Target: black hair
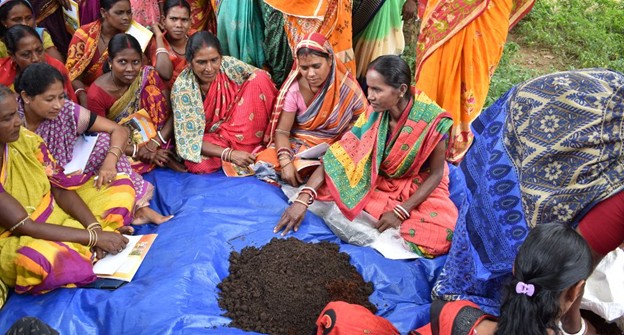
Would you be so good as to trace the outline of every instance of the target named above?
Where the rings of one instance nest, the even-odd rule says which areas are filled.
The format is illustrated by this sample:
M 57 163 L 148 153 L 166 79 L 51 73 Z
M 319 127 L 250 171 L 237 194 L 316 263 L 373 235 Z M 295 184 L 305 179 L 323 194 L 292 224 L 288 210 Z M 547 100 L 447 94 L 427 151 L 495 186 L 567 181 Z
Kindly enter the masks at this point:
M 35 29 L 29 26 L 20 24 L 10 27 L 6 32 L 4 36 L 6 47 L 10 54 L 15 54 L 20 40 L 25 37 L 30 36 L 36 37 L 42 44 L 41 38 Z
M 64 86 L 64 78 L 58 70 L 52 66 L 46 63 L 33 63 L 21 71 L 16 78 L 14 84 L 15 91 L 19 93 L 23 92 L 32 97 L 43 93 L 53 84 L 60 81 Z
M 118 53 L 126 49 L 134 49 L 142 58 L 143 52 L 140 43 L 131 35 L 123 33 L 118 33 L 111 38 L 108 44 L 108 60 L 112 61 L 116 57 Z M 104 63 L 103 72 L 105 73 L 110 72 L 111 70 L 109 62 L 108 61 Z
M 394 88 L 399 89 L 404 83 L 407 87 L 405 94 L 405 98 L 410 99 L 412 94 L 410 89 L 411 83 L 411 71 L 408 64 L 400 57 L 395 55 L 385 55 L 377 58 L 368 65 L 368 71 L 373 70 L 381 74 L 384 79 L 384 83 Z
M 303 48 L 298 49 L 296 53 L 296 57 L 298 58 L 303 56 L 307 56 L 311 55 L 326 58 L 324 59 L 329 60 L 331 56 L 329 55 L 331 54 L 327 53 L 317 50 L 305 47 L 301 47 Z
M 547 329 L 557 330 L 556 320 L 560 317 L 560 297 L 564 290 L 589 277 L 593 269 L 591 251 L 584 238 L 567 225 L 556 223 L 538 225 L 530 231 L 527 238 L 521 246 L 514 262 L 514 273 L 513 277 L 506 287 L 506 296 L 501 307 L 501 314 L 497 329 L 495 334 L 516 335 L 542 335 L 547 333 Z M 531 296 L 516 292 L 516 286 L 519 282 L 534 285 L 535 290 Z
M 100 0 L 100 8 L 104 9 L 105 11 L 109 11 L 117 2 L 124 1 L 128 1 L 129 3 L 129 0 Z
M 31 9 L 33 17 L 35 16 L 34 10 L 32 6 L 28 1 L 24 0 L 10 0 L 3 4 L 0 8 L 0 23 L 8 18 L 9 12 L 17 5 L 21 4 Z M 7 28 L 2 24 L 0 24 L 0 36 L 4 36 L 7 30 Z
M 219 55 L 223 55 L 222 47 L 217 37 L 211 33 L 207 31 L 200 31 L 193 34 L 189 39 L 187 43 L 185 58 L 190 63 L 194 57 L 197 51 L 205 47 L 212 47 L 216 49 Z
M 14 98 L 14 93 L 12 90 L 5 86 L 1 84 L 0 85 L 0 102 L 4 102 L 4 100 L 8 97 L 15 99 Z
M 163 17 L 167 16 L 170 9 L 176 7 L 181 7 L 186 8 L 189 12 L 189 16 L 191 12 L 191 8 L 189 3 L 185 0 L 167 0 L 164 2 L 163 9 Z

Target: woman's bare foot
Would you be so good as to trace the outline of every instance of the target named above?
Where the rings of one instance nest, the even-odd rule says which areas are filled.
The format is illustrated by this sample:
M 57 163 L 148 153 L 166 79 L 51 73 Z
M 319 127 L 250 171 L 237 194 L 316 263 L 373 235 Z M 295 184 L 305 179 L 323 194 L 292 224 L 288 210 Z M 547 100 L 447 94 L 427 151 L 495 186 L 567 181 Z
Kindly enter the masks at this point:
M 149 207 L 147 206 L 139 209 L 135 212 L 134 219 L 132 223 L 135 225 L 140 225 L 148 223 L 161 224 L 170 220 L 175 215 L 164 216 L 158 213 Z
M 130 226 L 123 226 L 115 230 L 119 231 L 122 234 L 129 235 L 133 235 L 134 233 L 134 228 Z

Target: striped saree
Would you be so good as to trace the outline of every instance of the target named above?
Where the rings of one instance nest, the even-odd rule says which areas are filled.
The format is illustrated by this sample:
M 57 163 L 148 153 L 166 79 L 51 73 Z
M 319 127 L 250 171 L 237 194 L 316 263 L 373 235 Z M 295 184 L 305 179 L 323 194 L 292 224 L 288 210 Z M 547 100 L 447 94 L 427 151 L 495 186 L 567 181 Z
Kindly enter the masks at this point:
M 15 236 L 5 229 L 0 227 L 0 279 L 9 286 L 14 287 L 17 293 L 27 293 L 39 294 L 61 287 L 74 287 L 90 283 L 96 278 L 92 270 L 90 248 L 77 243 L 40 240 L 27 236 Z M 0 192 L 7 192 L 23 205 L 33 221 L 83 229 L 82 224 L 72 218 L 56 205 L 50 187 L 67 188 L 66 185 L 74 183 L 55 162 L 41 138 L 22 127 L 20 138 L 15 142 L 6 145 L 5 157 L 0 175 Z M 120 226 L 131 220 L 131 211 L 134 204 L 134 193 L 130 180 L 120 176 L 108 187 L 100 191 L 93 189 L 79 195 L 88 203 L 91 210 L 108 231 L 111 227 Z
M 418 92 L 406 108 L 391 135 L 389 130 L 390 114 L 386 112 L 375 112 L 371 108 L 359 118 L 354 127 L 337 142 L 333 144 L 323 158 L 326 184 L 329 192 L 346 218 L 352 220 L 363 210 L 379 219 L 383 213 L 390 211 L 398 204 L 408 199 L 428 176 L 429 171 L 425 163 L 439 142 L 443 140 L 452 125 L 451 117 L 422 92 Z M 445 164 L 444 175 L 439 185 L 425 201 L 411 211 L 410 218 L 402 223 L 400 228 L 401 234 L 413 251 L 427 257 L 445 254 L 450 247 L 453 231 L 458 214 L 456 208 L 449 198 L 448 183 L 448 169 Z

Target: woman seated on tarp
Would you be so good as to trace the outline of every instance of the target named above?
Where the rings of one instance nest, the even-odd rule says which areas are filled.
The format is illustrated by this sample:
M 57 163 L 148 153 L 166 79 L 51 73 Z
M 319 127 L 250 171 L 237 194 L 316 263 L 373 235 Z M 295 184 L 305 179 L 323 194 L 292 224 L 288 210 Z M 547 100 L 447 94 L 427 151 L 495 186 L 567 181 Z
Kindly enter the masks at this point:
M 19 293 L 41 294 L 59 287 L 74 287 L 88 284 L 96 279 L 92 266 L 92 249 L 100 259 L 106 253 L 116 254 L 124 249 L 128 240 L 117 232 L 103 231 L 102 226 L 109 227 L 129 222 L 134 204 L 134 191 L 127 176 L 116 176 L 105 196 L 98 197 L 100 201 L 89 208 L 77 194 L 64 186 L 67 181 L 63 168 L 56 163 L 42 139 L 37 135 L 21 127 L 22 121 L 19 116 L 15 95 L 6 87 L 0 85 L 0 277 L 1 281 Z
M 132 20 L 132 10 L 129 0 L 102 0 L 98 1 L 83 1 L 82 4 L 91 6 L 99 1 L 101 8 L 99 9 L 101 18 L 87 24 L 83 24 L 75 33 L 72 38 L 68 51 L 67 59 L 65 64 L 69 72 L 73 87 L 80 104 L 84 107 L 88 107 L 87 96 L 87 90 L 94 81 L 104 73 L 103 68 L 108 58 L 108 48 L 110 40 L 117 34 L 127 31 L 130 27 Z
M 77 101 L 72 87 L 68 77 L 68 73 L 63 63 L 55 59 L 44 52 L 42 41 L 37 33 L 33 28 L 23 25 L 15 25 L 7 30 L 4 36 L 9 57 L 0 59 L 0 84 L 13 88 L 13 84 L 16 77 L 20 72 L 30 64 L 42 62 L 49 64 L 59 71 L 65 79 L 64 91 L 68 98 L 73 101 Z
M 166 0 L 163 5 L 162 31 L 159 25 L 153 25 L 154 36 L 147 48 L 146 55 L 150 62 L 158 72 L 161 78 L 166 81 L 167 87 L 171 88 L 177 77 L 187 66 L 185 55 L 186 48 L 190 34 L 190 4 L 184 0 Z
M 116 123 L 98 115 L 73 102 L 62 97 L 61 92 L 64 78 L 60 76 L 60 73 L 47 64 L 33 64 L 25 69 L 16 81 L 16 89 L 20 95 L 18 102 L 19 114 L 24 120 L 25 127 L 41 136 L 57 162 L 63 167 L 72 160 L 74 148 L 80 137 L 89 133 L 95 133 L 98 137 L 84 169 L 80 171 L 68 171 L 78 176 L 79 194 L 93 187 L 104 188 L 112 182 L 117 174 L 121 173 L 130 177 L 136 194 L 136 198 L 133 225 L 149 222 L 160 224 L 172 217 L 163 217 L 149 207 L 149 202 L 153 196 L 154 187 L 132 169 L 130 161 L 124 153 L 128 140 L 128 131 Z M 91 178 L 96 175 L 96 182 L 80 183 Z M 46 98 L 53 98 L 52 102 L 47 102 Z M 47 103 L 32 103 L 45 101 Z
M 59 61 L 63 62 L 64 60 L 61 54 L 56 48 L 49 32 L 43 28 L 36 27 L 36 17 L 32 6 L 30 2 L 26 0 L 4 0 L 0 2 L 0 37 L 4 38 L 7 29 L 19 24 L 26 25 L 36 29 L 37 34 L 43 42 L 43 48 L 45 53 Z M 0 39 L 0 57 L 6 57 L 9 55 L 4 41 Z
M 293 165 L 294 155 L 313 146 L 323 143 L 331 144 L 350 128 L 357 119 L 368 107 L 368 103 L 361 89 L 343 63 L 335 57 L 327 39 L 319 33 L 312 33 L 304 38 L 297 46 L 295 64 L 279 93 L 271 121 L 270 142 L 275 144 L 260 154 L 258 159 L 271 163 L 281 174 L 281 180 L 293 186 L 297 186 L 304 181 Z
M 223 56 L 219 41 L 214 35 L 208 32 L 196 32 L 188 41 L 186 56 L 189 66 L 179 75 L 172 89 L 171 100 L 174 118 L 176 150 L 191 173 L 209 173 L 219 170 L 222 166 L 222 160 L 241 166 L 247 166 L 254 163 L 256 155 L 252 153 L 261 143 L 268 127 L 269 119 L 277 91 L 268 74 L 263 71 L 229 56 Z
M 541 225 L 531 230 L 519 251 L 514 263 L 514 272 L 504 289 L 505 295 L 499 318 L 486 314 L 475 304 L 469 301 L 461 300 L 450 302 L 435 300 L 431 308 L 431 323 L 408 334 L 413 335 L 491 335 L 495 334 L 506 335 L 541 334 L 594 334 L 596 330 L 583 319 L 572 320 L 565 317 L 578 298 L 583 296 L 585 284 L 593 270 L 591 250 L 584 239 L 569 226 L 554 223 Z
M 122 33 L 114 36 L 110 41 L 108 47 L 108 54 L 109 58 L 105 66 L 105 73 L 92 83 L 88 90 L 89 110 L 96 114 L 118 123 L 128 126 L 131 131 L 131 142 L 124 152 L 131 159 L 133 169 L 141 174 L 151 171 L 156 166 L 174 166 L 172 160 L 169 140 L 173 129 L 173 124 L 169 117 L 168 90 L 153 67 L 143 65 L 141 48 L 139 43 L 133 36 Z
M 367 214 L 377 220 L 375 228 L 381 232 L 389 228 L 398 228 L 409 249 L 421 255 L 429 257 L 445 254 L 450 247 L 452 234 L 458 214 L 457 209 L 449 197 L 449 171 L 445 161 L 446 137 L 452 123 L 449 115 L 418 90 L 415 94 L 410 90 L 411 73 L 408 64 L 396 55 L 381 56 L 371 63 L 367 72 L 368 98 L 371 106 L 357 121 L 351 130 L 329 148 L 322 160 L 323 165 L 315 171 L 289 208 L 284 213 L 275 228 L 276 232 L 284 229 L 284 234 L 291 230 L 297 230 L 308 208 L 314 201 L 318 192 L 324 200 L 333 200 L 346 220 L 341 221 L 341 226 L 361 225 Z M 339 226 L 328 224 L 333 231 L 344 230 Z M 336 233 L 343 239 L 349 241 L 351 237 Z M 369 244 L 369 240 L 359 244 Z
M 624 155 L 621 130 L 624 121 L 624 74 L 602 69 L 587 69 L 550 74 L 530 80 L 513 88 L 479 116 L 473 124 L 475 141 L 461 166 L 467 182 L 470 202 L 466 215 L 462 215 L 457 223 L 452 246 L 443 269 L 431 293 L 440 299 L 448 300 L 463 299 L 476 303 L 488 313 L 498 315 L 501 301 L 500 288 L 512 274 L 514 257 L 530 229 L 544 223 L 558 223 L 576 227 L 592 249 L 596 263 L 603 255 L 613 250 L 624 241 L 624 170 L 621 165 Z M 563 330 L 573 333 L 580 328 L 579 298 L 567 314 L 566 319 L 577 321 Z

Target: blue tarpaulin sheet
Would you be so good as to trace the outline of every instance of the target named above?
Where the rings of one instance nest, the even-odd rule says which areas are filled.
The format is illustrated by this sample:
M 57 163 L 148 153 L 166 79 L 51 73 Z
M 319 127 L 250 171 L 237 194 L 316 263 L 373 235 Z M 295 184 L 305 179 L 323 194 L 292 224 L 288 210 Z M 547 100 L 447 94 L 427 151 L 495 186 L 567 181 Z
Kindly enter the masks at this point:
M 225 312 L 218 307 L 218 285 L 228 274 L 230 251 L 239 251 L 246 246 L 261 246 L 278 236 L 271 231 L 287 205 L 287 199 L 277 187 L 259 181 L 252 177 L 242 178 L 227 178 L 221 173 L 206 175 L 185 174 L 162 169 L 150 173 L 145 177 L 154 184 L 157 190 L 152 205 L 164 214 L 176 214 L 171 221 L 159 226 L 153 225 L 137 226 L 137 234 L 158 233 L 157 238 L 132 282 L 114 290 L 81 288 L 75 289 L 59 289 L 40 296 L 12 294 L 7 303 L 0 311 L 0 334 L 4 334 L 13 322 L 24 316 L 38 317 L 63 334 L 250 334 L 227 326 L 231 320 L 221 315 Z M 400 261 L 386 259 L 373 249 L 345 244 L 332 233 L 320 218 L 308 213 L 299 231 L 289 235 L 308 242 L 328 241 L 340 244 L 340 250 L 351 255 L 351 262 L 367 281 L 373 282 L 375 290 L 369 300 L 379 308 L 378 314 L 389 319 L 403 334 L 428 322 L 431 288 L 446 258 Z M 462 191 L 463 180 L 458 169 L 452 168 L 452 198 L 459 205 L 464 195 Z

